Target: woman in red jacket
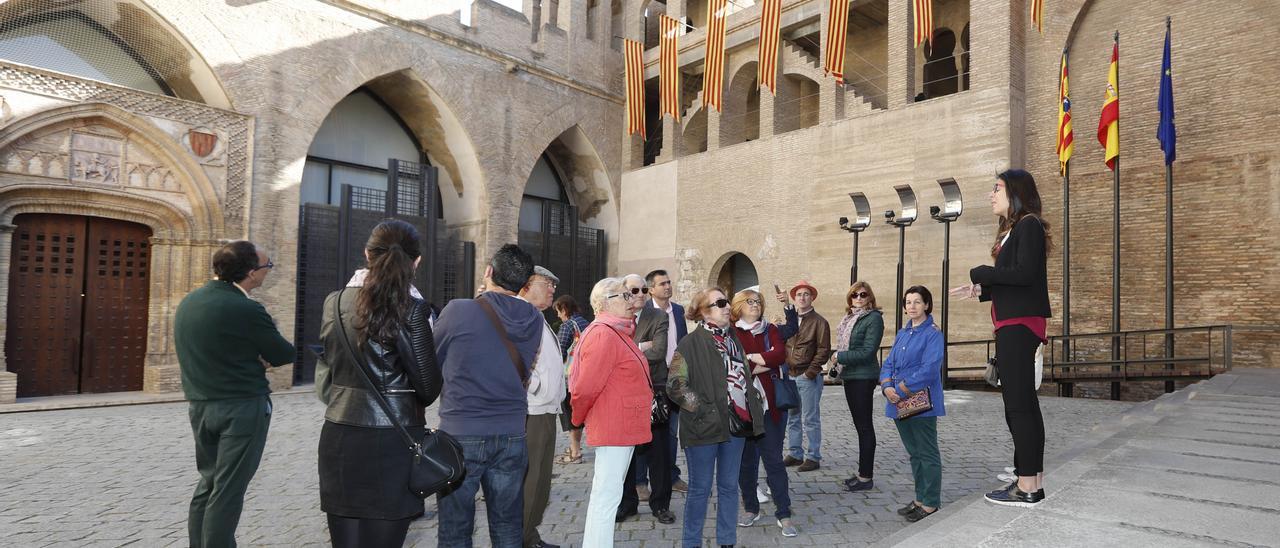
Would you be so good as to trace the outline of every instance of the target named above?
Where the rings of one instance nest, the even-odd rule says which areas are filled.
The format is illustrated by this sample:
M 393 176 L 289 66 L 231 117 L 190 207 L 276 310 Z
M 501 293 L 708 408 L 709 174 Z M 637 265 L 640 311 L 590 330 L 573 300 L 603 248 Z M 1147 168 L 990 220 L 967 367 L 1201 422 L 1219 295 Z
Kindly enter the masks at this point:
M 758 291 L 745 290 L 737 292 L 731 301 L 731 317 L 747 360 L 753 368 L 752 373 L 766 399 L 763 437 L 756 439 L 746 439 L 738 478 L 745 511 L 737 524 L 743 527 L 752 526 L 760 517 L 760 502 L 757 496 L 759 460 L 764 461 L 768 484 L 775 504 L 775 517 L 784 537 L 795 537 L 798 533 L 791 521 L 788 475 L 782 460 L 782 446 L 787 414 L 776 408 L 773 382 L 781 366 L 785 364 L 785 345 L 778 327 L 764 320 L 764 302 Z
M 588 444 L 595 448 L 594 472 L 582 546 L 609 547 L 613 545 L 616 512 L 621 501 L 623 484 L 635 446 L 650 442 L 652 437 L 650 422 L 653 395 L 647 361 L 632 339 L 635 319 L 630 310 L 631 292 L 627 291 L 621 279 L 607 278 L 597 282 L 589 298 L 597 317 L 582 334 L 577 348 L 570 388 L 573 424 L 585 424 Z

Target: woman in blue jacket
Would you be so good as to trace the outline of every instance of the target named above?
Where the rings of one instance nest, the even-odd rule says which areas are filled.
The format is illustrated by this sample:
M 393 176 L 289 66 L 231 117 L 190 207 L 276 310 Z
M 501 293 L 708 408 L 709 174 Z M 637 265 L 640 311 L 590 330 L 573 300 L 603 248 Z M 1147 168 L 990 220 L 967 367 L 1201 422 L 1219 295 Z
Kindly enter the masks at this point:
M 903 294 L 903 308 L 910 322 L 896 335 L 891 351 L 885 359 L 880 372 L 880 386 L 887 400 L 885 416 L 894 419 L 905 448 L 909 455 L 915 487 L 915 499 L 897 512 L 911 522 L 915 522 L 937 511 L 940 505 L 941 483 L 941 460 L 937 440 L 937 417 L 944 416 L 943 393 L 940 372 L 944 351 L 944 341 L 941 332 L 930 315 L 933 307 L 932 296 L 928 289 L 922 286 L 911 286 Z M 928 391 L 932 409 L 899 421 L 896 403 L 922 390 Z

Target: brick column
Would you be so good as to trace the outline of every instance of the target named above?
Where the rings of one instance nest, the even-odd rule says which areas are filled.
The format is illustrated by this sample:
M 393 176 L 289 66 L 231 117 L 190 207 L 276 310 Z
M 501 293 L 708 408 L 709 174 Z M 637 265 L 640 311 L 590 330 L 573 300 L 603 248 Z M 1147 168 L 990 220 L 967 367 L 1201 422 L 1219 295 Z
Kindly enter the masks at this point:
M 1025 89 L 1024 77 L 1025 73 L 1024 43 L 1027 30 L 1024 1 L 1019 0 L 997 0 L 984 2 L 972 2 L 970 10 L 970 42 L 971 90 L 1011 88 L 1021 94 Z
M 888 49 L 887 78 L 888 107 L 892 109 L 911 104 L 917 92 L 915 76 L 916 69 L 915 65 L 916 53 L 912 41 L 912 28 L 911 3 L 904 0 L 889 2 L 888 7 L 887 35 Z M 971 13 L 975 13 L 971 7 Z
M 669 115 L 662 115 L 661 120 L 662 127 L 663 145 L 656 161 L 660 163 L 674 160 L 683 155 L 683 135 L 681 129 L 681 124 L 677 122 Z
M 9 272 L 11 265 L 11 258 L 12 236 L 17 227 L 9 224 L 0 224 L 0 404 L 12 403 L 16 400 L 17 374 L 7 371 L 4 349 L 7 336 L 7 316 Z
M 759 115 L 758 138 L 762 140 L 770 138 L 775 135 L 775 103 L 776 97 L 765 86 L 759 89 L 760 96 L 758 117 Z
M 707 112 L 707 153 L 719 149 L 721 140 L 720 135 L 720 124 L 721 112 L 711 108 L 705 108 Z

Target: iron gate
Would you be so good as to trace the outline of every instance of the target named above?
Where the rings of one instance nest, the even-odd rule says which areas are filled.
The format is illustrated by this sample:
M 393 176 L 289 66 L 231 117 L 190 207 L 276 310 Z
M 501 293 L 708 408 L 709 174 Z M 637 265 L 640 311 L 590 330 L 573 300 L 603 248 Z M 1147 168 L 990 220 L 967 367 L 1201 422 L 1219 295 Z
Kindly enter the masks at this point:
M 576 206 L 557 202 L 544 202 L 540 232 L 519 230 L 519 246 L 532 255 L 536 263 L 549 269 L 561 279 L 556 295 L 570 294 L 577 301 L 585 316 L 590 317 L 589 295 L 595 283 L 605 277 L 607 265 L 606 237 L 603 230 L 579 225 Z M 555 314 L 549 310 L 547 314 Z
M 363 248 L 373 227 L 386 218 L 398 218 L 416 226 L 423 240 L 422 256 L 425 267 L 417 269 L 415 285 L 433 306 L 440 307 L 453 298 L 470 297 L 474 291 L 475 244 L 458 240 L 439 229 L 437 179 L 436 167 L 392 158 L 389 162 L 387 191 L 342 185 L 340 205 L 307 203 L 300 210 L 297 295 L 295 314 L 295 341 L 298 351 L 294 377 L 295 384 L 313 382 L 316 355 L 307 349 L 318 346 L 324 300 L 329 293 L 345 285 L 354 271 L 365 266 Z

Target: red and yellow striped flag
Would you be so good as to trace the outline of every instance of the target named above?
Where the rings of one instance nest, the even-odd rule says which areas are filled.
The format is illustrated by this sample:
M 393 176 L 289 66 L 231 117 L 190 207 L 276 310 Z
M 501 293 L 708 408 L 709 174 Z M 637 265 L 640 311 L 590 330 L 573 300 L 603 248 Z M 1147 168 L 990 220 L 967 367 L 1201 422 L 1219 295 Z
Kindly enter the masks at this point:
M 761 86 L 767 86 L 771 93 L 776 96 L 778 52 L 780 40 L 780 30 L 781 0 L 763 0 L 761 11 L 761 21 L 758 55 L 758 81 Z
M 1097 136 L 1098 140 L 1105 148 L 1105 162 L 1109 169 L 1115 170 L 1115 160 L 1119 155 L 1118 121 L 1120 112 L 1118 93 L 1118 40 L 1113 46 L 1105 99 L 1099 123 Z
M 680 106 L 680 97 L 681 89 L 678 59 L 678 48 L 677 39 L 682 22 L 663 14 L 661 18 L 660 61 L 660 115 L 670 114 L 675 121 L 679 122 L 681 117 Z
M 1068 57 L 1064 50 L 1061 60 L 1060 85 L 1060 94 L 1058 120 L 1057 143 L 1056 151 L 1060 162 L 1060 173 L 1065 174 L 1067 164 L 1074 151 L 1073 133 L 1071 119 L 1071 106 L 1069 98 L 1068 79 Z
M 1031 0 L 1031 18 L 1038 31 L 1043 35 L 1043 20 L 1044 0 Z
M 640 42 L 625 38 L 625 68 L 627 95 L 627 112 L 628 134 L 640 134 L 643 138 L 646 134 L 645 125 L 644 80 L 643 71 L 643 48 Z
M 708 26 L 706 36 L 706 46 L 703 91 L 703 104 L 707 107 L 714 107 L 717 111 L 721 111 L 723 80 L 725 44 L 726 0 L 708 0 Z
M 932 0 L 913 0 L 913 13 L 914 43 L 916 47 L 931 40 L 934 31 L 932 11 Z
M 827 30 L 827 41 L 825 55 L 824 72 L 828 75 L 834 75 L 838 84 L 844 84 L 843 73 L 849 9 L 849 0 L 830 0 L 829 7 Z

